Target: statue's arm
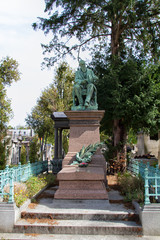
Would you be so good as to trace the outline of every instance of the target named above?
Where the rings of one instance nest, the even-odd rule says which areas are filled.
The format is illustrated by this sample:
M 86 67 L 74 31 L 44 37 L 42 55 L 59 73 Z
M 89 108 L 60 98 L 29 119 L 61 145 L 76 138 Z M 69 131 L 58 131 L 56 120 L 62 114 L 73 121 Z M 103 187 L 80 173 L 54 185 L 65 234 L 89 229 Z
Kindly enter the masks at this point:
M 75 74 L 75 84 L 80 84 L 81 82 L 80 76 L 78 70 Z
M 97 79 L 98 81 L 98 78 L 91 69 L 89 69 L 88 80 L 89 83 L 94 83 Z

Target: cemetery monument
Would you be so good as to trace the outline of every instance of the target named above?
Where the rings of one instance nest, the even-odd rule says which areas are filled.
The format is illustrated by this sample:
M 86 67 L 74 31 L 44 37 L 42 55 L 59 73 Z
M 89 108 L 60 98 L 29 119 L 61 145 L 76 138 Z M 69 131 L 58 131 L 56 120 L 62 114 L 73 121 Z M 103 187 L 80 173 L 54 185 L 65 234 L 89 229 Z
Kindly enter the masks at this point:
M 104 114 L 104 110 L 98 110 L 97 97 L 97 91 L 94 83 L 98 78 L 91 69 L 87 68 L 85 62 L 80 59 L 79 64 L 80 68 L 76 71 L 75 78 L 75 82 L 73 88 L 73 105 L 70 111 L 66 111 L 64 112 L 69 120 L 70 133 L 69 140 L 69 148 L 68 152 L 63 161 L 62 170 L 58 173 L 57 177 L 59 181 L 59 188 L 55 194 L 55 199 L 102 199 L 108 199 L 108 195 L 106 189 L 106 162 L 100 150 L 101 149 L 94 150 L 94 155 L 91 149 L 96 146 L 100 143 L 100 137 L 99 130 L 100 122 Z M 85 168 L 83 164 L 76 163 L 77 159 L 76 158 L 78 152 L 87 151 L 90 148 L 88 155 L 89 162 L 85 157 L 85 161 L 88 162 L 85 166 Z

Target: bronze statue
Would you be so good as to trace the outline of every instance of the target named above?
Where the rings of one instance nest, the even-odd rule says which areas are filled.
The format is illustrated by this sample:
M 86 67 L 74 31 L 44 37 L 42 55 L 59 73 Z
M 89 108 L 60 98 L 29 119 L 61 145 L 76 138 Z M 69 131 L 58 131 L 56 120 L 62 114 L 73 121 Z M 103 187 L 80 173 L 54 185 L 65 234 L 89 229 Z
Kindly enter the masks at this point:
M 80 68 L 76 71 L 75 78 L 75 83 L 73 89 L 73 105 L 71 109 L 74 110 L 96 110 L 98 109 L 97 98 L 97 90 L 94 84 L 95 80 L 97 80 L 98 79 L 96 75 L 94 74 L 92 70 L 86 67 L 85 61 L 81 60 L 79 62 L 79 66 Z

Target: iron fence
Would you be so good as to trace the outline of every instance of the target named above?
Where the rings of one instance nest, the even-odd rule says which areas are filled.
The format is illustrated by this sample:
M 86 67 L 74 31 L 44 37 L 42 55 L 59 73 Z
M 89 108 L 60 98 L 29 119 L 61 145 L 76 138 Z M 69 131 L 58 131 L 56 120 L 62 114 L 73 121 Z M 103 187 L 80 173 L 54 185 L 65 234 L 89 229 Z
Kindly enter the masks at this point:
M 8 196 L 8 203 L 13 203 L 14 201 L 14 182 L 24 182 L 28 180 L 31 176 L 36 175 L 37 175 L 44 172 L 48 172 L 48 162 L 47 160 L 45 161 L 41 161 L 33 163 L 28 162 L 27 164 L 23 165 L 22 166 L 20 162 L 18 165 L 18 167 L 9 168 L 7 165 L 5 169 L 0 171 L 0 198 L 2 202 L 4 197 L 4 196 Z M 5 190 L 4 188 L 7 184 L 9 187 L 9 193 L 5 192 Z
M 154 197 L 157 200 L 160 196 L 160 170 L 158 165 L 154 166 L 156 167 L 150 166 L 150 162 L 144 163 L 144 161 L 137 159 L 130 159 L 127 169 L 129 171 L 133 174 L 137 176 L 139 176 L 139 175 L 144 179 L 145 195 L 145 204 L 151 204 L 150 197 Z

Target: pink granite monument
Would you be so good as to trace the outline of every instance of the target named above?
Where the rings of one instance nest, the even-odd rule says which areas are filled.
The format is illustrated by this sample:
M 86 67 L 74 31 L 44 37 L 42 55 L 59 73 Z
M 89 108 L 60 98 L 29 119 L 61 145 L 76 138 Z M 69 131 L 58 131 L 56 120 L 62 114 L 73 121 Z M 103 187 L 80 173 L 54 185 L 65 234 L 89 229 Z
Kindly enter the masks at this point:
M 86 167 L 83 168 L 76 165 L 70 165 L 75 159 L 76 153 L 79 152 L 82 147 L 99 142 L 100 142 L 100 137 L 99 130 L 100 122 L 104 114 L 104 110 L 93 110 L 87 111 L 66 111 L 65 113 L 69 121 L 70 130 L 69 143 L 69 150 L 63 161 L 63 166 L 62 170 L 58 173 L 59 187 L 55 194 L 55 199 L 108 199 L 105 183 L 106 183 L 106 162 L 103 156 L 99 150 L 93 155 L 91 163 Z

